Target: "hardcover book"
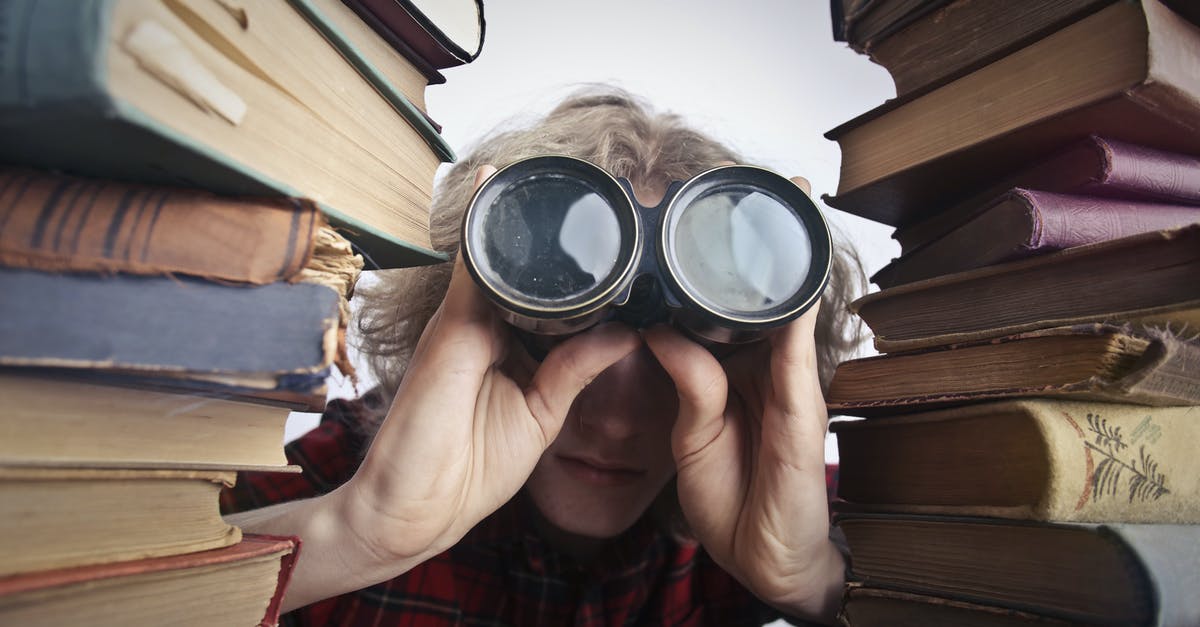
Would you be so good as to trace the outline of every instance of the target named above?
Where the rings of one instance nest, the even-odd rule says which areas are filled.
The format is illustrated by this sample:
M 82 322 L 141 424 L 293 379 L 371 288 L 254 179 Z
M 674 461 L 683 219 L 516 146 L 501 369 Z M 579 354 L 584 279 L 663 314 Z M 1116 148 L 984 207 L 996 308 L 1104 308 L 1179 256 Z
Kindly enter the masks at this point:
M 1114 0 L 1010 0 L 1006 2 L 990 2 L 986 0 L 954 0 L 921 14 L 898 29 L 887 31 L 869 39 L 849 42 L 852 47 L 886 69 L 893 79 L 898 97 L 931 89 L 981 67 L 1109 4 Z
M 1200 344 L 1159 331 L 1143 335 L 1115 327 L 1097 324 L 1039 330 L 991 340 L 980 340 L 923 350 L 895 353 L 845 361 L 837 366 L 826 396 L 831 412 L 864 416 L 909 411 L 990 399 L 1036 396 L 1125 402 L 1157 406 L 1200 405 Z
M 130 371 L 156 375 L 196 375 L 241 380 L 253 386 L 255 377 L 266 378 L 274 384 L 287 383 L 289 374 L 307 385 L 307 375 L 324 374 L 335 359 L 339 343 L 339 294 L 331 288 L 310 282 L 276 283 L 260 286 L 236 286 L 180 277 L 147 277 L 127 275 L 54 274 L 30 270 L 0 268 L 0 292 L 10 296 L 0 300 L 0 365 L 58 367 Z
M 1137 235 L 902 285 L 866 295 L 850 305 L 875 334 L 875 347 L 882 352 L 893 352 L 1009 335 L 1029 330 L 1100 321 L 1127 321 L 1193 329 L 1200 324 L 1200 224 Z
M 837 196 L 825 198 L 828 205 L 896 227 L 910 222 L 928 208 L 963 199 L 999 175 L 1093 133 L 1120 140 L 1187 154 L 1200 154 L 1200 74 L 1194 71 L 1200 60 L 1200 29 L 1155 0 L 1115 3 L 997 61 L 927 93 L 887 103 L 827 133 L 840 144 L 843 158 Z
M 831 429 L 837 436 L 840 464 L 838 495 L 849 503 L 842 510 L 862 509 L 925 514 L 977 516 L 1060 522 L 1200 523 L 1200 464 L 1192 445 L 1200 435 L 1200 407 L 1146 407 L 1124 403 L 1092 402 L 1024 398 L 911 414 L 832 422 Z
M 326 224 L 313 202 L 297 199 L 273 198 L 228 198 L 197 190 L 121 183 L 108 180 L 68 177 L 42 171 L 0 167 L 0 265 L 48 270 L 105 273 L 118 272 L 152 275 L 185 274 L 218 281 L 259 284 L 296 279 L 313 258 L 319 231 Z
M 216 625 L 278 625 L 281 600 L 288 584 L 300 548 L 299 539 L 247 534 L 239 543 L 223 549 L 89 567 L 55 570 L 0 579 L 0 621 L 7 625 L 56 626 L 67 624 L 121 627 L 177 624 Z
M 257 470 L 292 470 L 283 453 L 284 428 L 290 411 L 284 406 L 191 394 L 144 389 L 67 376 L 59 371 L 34 373 L 27 369 L 0 370 L 0 397 L 5 398 L 5 409 L 0 414 L 0 466 Z
M 836 525 L 844 532 L 853 558 L 849 577 L 872 586 L 997 606 L 1089 625 L 1200 625 L 1200 603 L 1194 594 L 1200 585 L 1200 525 L 1134 524 L 1111 523 L 1091 524 L 1033 523 L 987 518 L 942 517 L 859 513 L 838 515 Z
M 0 576 L 57 568 L 179 554 L 233 545 L 242 537 L 239 530 L 221 519 L 218 501 L 222 487 L 233 485 L 236 475 L 233 471 L 193 470 L 49 468 L 0 466 L 0 502 L 5 503 L 0 518 Z
M 435 262 L 443 257 L 429 250 L 428 213 L 434 174 L 440 162 L 454 158 L 444 140 L 402 93 L 367 68 L 356 50 L 331 44 L 349 41 L 308 1 L 254 3 L 232 13 L 226 4 L 197 0 L 150 4 L 131 0 L 47 1 L 21 0 L 0 4 L 0 132 L 0 161 L 109 178 L 173 184 L 238 195 L 280 195 L 313 199 L 335 223 L 350 228 L 356 242 L 381 267 Z
M 974 217 L 994 199 L 1013 188 L 1035 189 L 1045 192 L 1081 195 L 1178 205 L 1200 205 L 1200 156 L 1185 155 L 1117 141 L 1093 135 L 1023 169 L 989 184 L 966 200 L 934 211 L 930 216 L 920 221 L 896 229 L 893 236 L 900 244 L 905 254 L 952 231 Z
M 978 215 L 945 235 L 892 261 L 871 277 L 872 281 L 883 288 L 1078 246 L 1106 241 L 1143 233 L 1180 227 L 1200 222 L 1200 206 L 1172 205 L 1054 193 L 1016 188 L 988 203 Z

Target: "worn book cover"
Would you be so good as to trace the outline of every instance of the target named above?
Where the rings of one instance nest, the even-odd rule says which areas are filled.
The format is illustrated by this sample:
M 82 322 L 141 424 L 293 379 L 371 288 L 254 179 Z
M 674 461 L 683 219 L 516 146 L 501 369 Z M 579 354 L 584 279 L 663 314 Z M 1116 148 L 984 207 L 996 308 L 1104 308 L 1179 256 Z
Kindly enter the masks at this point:
M 0 329 L 0 365 L 58 367 L 132 371 L 148 374 L 194 374 L 235 378 L 242 375 L 281 378 L 290 374 L 309 375 L 326 371 L 333 364 L 339 345 L 340 295 L 328 286 L 307 282 L 238 286 L 182 277 L 148 277 L 129 275 L 56 274 L 24 269 L 0 268 Z
M 1200 524 L 1200 464 L 1192 445 L 1200 435 L 1200 407 L 1145 407 L 1131 404 L 1025 398 L 918 413 L 833 422 L 830 429 L 837 434 L 840 464 L 838 495 L 846 501 L 865 508 L 913 513 L 968 515 L 1047 521 Z
M 1200 328 L 1200 232 L 1200 225 L 1152 232 L 910 283 L 865 295 L 850 305 L 875 334 L 875 347 L 882 352 L 902 351 L 1004 336 L 1037 329 L 1101 321 L 1158 324 L 1175 329 Z
M 70 177 L 44 171 L 0 167 L 0 265 L 52 270 L 106 273 L 117 272 L 154 275 L 185 274 L 213 280 L 258 284 L 294 280 L 312 259 L 319 229 L 325 222 L 314 203 L 299 199 L 273 198 L 231 198 L 191 189 L 131 184 L 108 180 Z
M 883 288 L 1078 246 L 1106 241 L 1143 233 L 1180 227 L 1200 222 L 1200 206 L 1176 205 L 1053 193 L 1016 187 L 986 204 L 978 215 L 946 234 L 890 262 L 871 277 L 872 281 Z
M 867 585 L 1001 607 L 1089 625 L 1200 625 L 1200 605 L 1194 593 L 1200 583 L 1200 525 L 1097 523 L 1037 523 L 989 518 L 867 513 L 838 514 L 835 525 L 844 532 L 853 558 L 848 576 Z
M 279 621 L 280 604 L 292 574 L 300 547 L 299 538 L 249 534 L 236 544 L 220 549 L 169 557 L 144 559 L 80 568 L 71 568 L 0 578 L 0 621 L 7 625 L 54 626 L 69 624 L 119 627 L 177 624 L 275 626 Z
M 905 254 L 947 234 L 978 215 L 998 197 L 1014 188 L 1034 189 L 1039 191 L 1175 205 L 1200 205 L 1200 157 L 1151 148 L 1092 135 L 1024 168 L 990 182 L 965 200 L 948 206 L 943 204 L 932 207 L 928 217 L 896 229 L 893 234 Z
M 1109 325 L 1092 324 L 1037 330 L 990 340 L 979 340 L 929 349 L 895 353 L 850 360 L 838 364 L 827 393 L 828 408 L 835 413 L 866 416 L 911 411 L 991 399 L 1036 396 L 1123 402 L 1157 406 L 1200 405 L 1200 343 L 1159 330 L 1136 331 Z

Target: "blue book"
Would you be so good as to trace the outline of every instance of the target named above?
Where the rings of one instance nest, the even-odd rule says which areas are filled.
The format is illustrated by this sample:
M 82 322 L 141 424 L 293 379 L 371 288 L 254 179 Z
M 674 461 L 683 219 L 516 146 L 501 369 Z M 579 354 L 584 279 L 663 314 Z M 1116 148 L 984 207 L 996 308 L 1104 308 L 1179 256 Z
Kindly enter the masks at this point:
M 0 316 L 0 366 L 28 368 L 59 368 L 162 379 L 165 386 L 172 380 L 192 382 L 175 386 L 205 388 L 209 382 L 234 388 L 309 391 L 322 385 L 337 352 L 340 297 L 334 289 L 320 284 L 278 282 L 260 286 L 241 286 L 180 277 L 149 277 L 129 275 L 63 274 L 0 267 Z
M 312 198 L 379 268 L 438 262 L 444 257 L 430 249 L 428 235 L 429 200 L 437 166 L 455 156 L 425 115 L 387 81 L 321 13 L 321 0 L 251 3 L 234 11 L 232 5 L 204 0 L 177 0 L 165 3 L 130 0 L 4 0 L 0 8 L 0 161 L 110 178 L 200 187 L 221 193 L 245 195 L 283 195 Z

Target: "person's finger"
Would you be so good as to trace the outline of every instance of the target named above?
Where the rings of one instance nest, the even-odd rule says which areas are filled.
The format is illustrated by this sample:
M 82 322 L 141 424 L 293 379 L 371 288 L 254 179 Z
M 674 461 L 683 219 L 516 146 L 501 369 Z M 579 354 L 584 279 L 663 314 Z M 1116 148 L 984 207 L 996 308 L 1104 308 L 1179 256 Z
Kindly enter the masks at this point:
M 819 301 L 798 319 L 781 329 L 770 337 L 771 349 L 771 373 L 776 400 L 787 415 L 809 414 L 820 408 L 822 415 L 824 406 L 820 386 L 814 334 L 820 305 Z
M 476 169 L 475 174 L 473 188 L 477 189 L 493 174 L 497 171 L 496 167 L 490 164 L 482 164 Z
M 677 463 L 681 467 L 686 464 L 689 456 L 703 449 L 719 436 L 724 426 L 724 413 L 728 395 L 728 381 L 724 370 L 719 362 L 705 349 L 668 326 L 658 325 L 644 332 L 643 337 L 658 361 L 674 382 L 679 400 L 679 414 L 672 433 L 672 441 Z
M 528 407 L 541 426 L 549 442 L 553 440 L 577 395 L 602 372 L 634 351 L 641 345 L 641 340 L 635 331 L 623 324 L 613 323 L 598 326 L 562 342 L 551 350 L 538 368 L 525 392 Z
M 811 196 L 811 185 L 808 179 L 804 177 L 800 176 L 793 176 L 790 180 L 804 191 L 805 194 Z

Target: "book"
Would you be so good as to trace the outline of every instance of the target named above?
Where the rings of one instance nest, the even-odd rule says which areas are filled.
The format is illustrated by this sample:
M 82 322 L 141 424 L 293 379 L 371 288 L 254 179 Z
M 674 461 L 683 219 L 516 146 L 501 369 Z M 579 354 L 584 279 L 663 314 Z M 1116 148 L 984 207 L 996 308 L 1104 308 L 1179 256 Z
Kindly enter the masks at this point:
M 19 296 L 0 299 L 0 366 L 79 368 L 124 371 L 159 376 L 192 376 L 242 383 L 247 386 L 273 388 L 291 383 L 305 386 L 323 379 L 334 362 L 339 346 L 340 294 L 324 284 L 279 282 L 258 286 L 237 286 L 184 277 L 148 277 L 131 275 L 61 274 L 0 267 L 0 293 Z
M 830 0 L 834 40 L 847 42 L 853 49 L 861 53 L 870 48 L 872 42 L 884 39 L 938 8 L 951 0 Z
M 857 582 L 849 582 L 846 587 L 839 615 L 840 624 L 850 627 L 960 627 L 967 624 L 976 627 L 1078 627 L 1077 623 L 1011 609 L 931 595 L 913 593 L 874 587 Z
M 960 200 L 989 182 L 1090 133 L 1185 154 L 1200 154 L 1200 74 L 1193 70 L 1200 61 L 1200 29 L 1155 0 L 1144 0 L 1140 3 L 1118 2 L 950 83 L 915 97 L 891 101 L 828 132 L 826 136 L 838 142 L 843 156 L 837 195 L 824 198 L 829 205 L 866 218 L 895 226 L 906 224 L 927 208 Z
M 1090 625 L 1200 625 L 1200 605 L 1194 594 L 1200 583 L 1200 525 L 1039 523 L 983 518 L 858 513 L 837 515 L 836 524 L 844 532 L 853 558 L 848 576 L 872 586 L 997 606 Z
M 978 516 L 1058 522 L 1115 522 L 1192 524 L 1200 521 L 1200 464 L 1191 445 L 1200 433 L 1200 407 L 1150 407 L 1121 403 L 1022 398 L 917 413 L 830 423 L 836 435 L 840 459 L 838 496 L 849 504 L 838 508 L 928 514 Z
M 439 134 L 397 88 L 361 68 L 370 66 L 354 48 L 336 48 L 331 42 L 349 42 L 321 12 L 304 0 L 255 4 L 234 15 L 225 3 L 185 0 L 163 4 L 115 0 L 93 3 L 19 1 L 3 3 L 0 13 L 2 72 L 0 76 L 0 161 L 108 178 L 196 187 L 230 195 L 281 195 L 311 199 L 381 267 L 436 262 L 444 257 L 429 250 L 428 213 L 434 174 L 440 163 L 454 156 Z
M 391 40 L 370 23 L 353 7 L 341 0 L 308 0 L 309 6 L 314 7 L 324 19 L 319 21 L 331 24 L 347 41 L 347 48 L 358 51 L 364 61 L 381 74 L 387 82 L 397 87 L 412 104 L 428 116 L 425 94 L 427 86 L 445 83 L 445 77 L 439 72 L 396 48 Z M 429 120 L 437 128 L 436 122 Z
M 872 276 L 871 280 L 883 288 L 1064 249 L 1128 236 L 1200 223 L 1200 206 L 1174 205 L 1055 193 L 1015 188 L 986 204 L 979 214 L 947 234 L 891 261 Z
M 0 579 L 0 622 L 10 625 L 41 626 L 72 624 L 121 627 L 175 624 L 218 625 L 278 625 L 281 599 L 287 587 L 301 544 L 294 538 L 247 534 L 239 543 L 226 548 L 182 555 L 19 575 Z
M 5 503 L 0 518 L 0 553 L 6 557 L 0 564 L 0 576 L 34 571 L 186 553 L 233 545 L 240 539 L 240 531 L 220 518 L 218 499 L 222 487 L 233 485 L 236 475 L 233 471 L 142 469 L 53 468 L 0 466 L 0 502 Z
M 1049 192 L 1171 204 L 1200 205 L 1200 156 L 1184 155 L 1126 143 L 1092 135 L 1017 172 L 985 186 L 965 200 L 947 207 L 935 208 L 932 214 L 917 222 L 897 228 L 891 236 L 900 243 L 903 255 L 945 235 L 977 215 L 992 200 L 1013 188 L 1026 188 Z
M 829 409 L 837 413 L 868 416 L 999 398 L 1037 396 L 1124 402 L 1156 406 L 1200 405 L 1200 343 L 1184 340 L 1160 331 L 1143 335 L 1109 325 L 1096 324 L 1038 330 L 1000 338 L 848 360 L 837 366 L 826 396 Z
M 191 189 L 123 183 L 109 180 L 69 177 L 44 171 L 0 167 L 0 265 L 48 270 L 105 273 L 118 272 L 152 275 L 185 274 L 217 281 L 258 284 L 295 279 L 313 259 L 319 230 L 326 225 L 314 202 L 299 199 L 277 198 L 231 198 Z
M 856 50 L 887 70 L 893 79 L 898 97 L 931 89 L 988 64 L 1108 4 L 1114 0 L 1023 0 L 1000 3 L 983 0 L 954 0 L 922 13 L 902 24 L 868 38 L 847 42 Z
M 24 369 L 0 370 L 0 397 L 5 398 L 5 409 L 0 414 L 0 464 L 5 466 L 255 470 L 293 470 L 283 452 L 284 429 L 290 410 L 284 406 L 176 392 L 159 391 L 65 376 L 61 372 L 37 373 Z
M 485 35 L 485 20 L 482 0 L 343 0 L 390 41 L 395 43 L 398 51 L 412 59 L 421 61 L 434 70 L 459 66 L 473 61 L 481 51 Z
M 1200 267 L 1200 224 L 1142 234 L 906 284 L 871 293 L 854 301 L 850 306 L 875 333 L 875 347 L 882 352 L 893 352 L 1008 335 L 1029 330 L 1100 321 L 1174 325 L 1178 328 L 1200 328 L 1200 281 L 1195 280 Z

